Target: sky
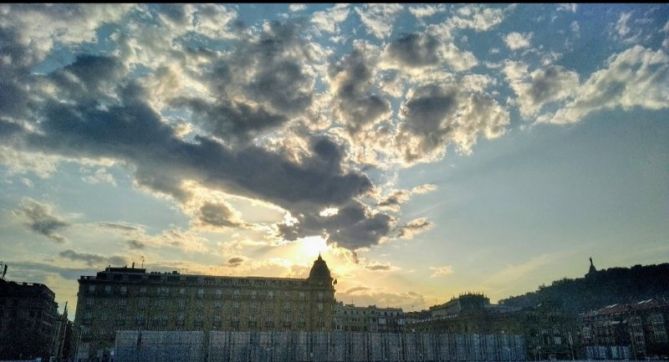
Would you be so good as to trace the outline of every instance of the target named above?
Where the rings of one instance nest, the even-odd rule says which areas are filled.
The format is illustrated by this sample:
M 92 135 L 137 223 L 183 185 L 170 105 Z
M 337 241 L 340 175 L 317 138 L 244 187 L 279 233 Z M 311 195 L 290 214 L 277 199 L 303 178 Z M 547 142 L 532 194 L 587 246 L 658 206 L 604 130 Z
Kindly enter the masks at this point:
M 0 261 L 9 265 L 8 280 L 46 283 L 55 293 L 59 307 L 76 305 L 77 278 L 111 266 L 138 265 L 153 271 L 246 276 L 305 277 L 320 252 L 337 280 L 336 298 L 347 303 L 421 309 L 469 291 L 485 293 L 493 301 L 534 290 L 558 279 L 586 274 L 591 256 L 598 268 L 668 262 L 669 254 L 669 6 L 580 4 L 516 5 L 354 4 L 158 5 L 0 4 Z

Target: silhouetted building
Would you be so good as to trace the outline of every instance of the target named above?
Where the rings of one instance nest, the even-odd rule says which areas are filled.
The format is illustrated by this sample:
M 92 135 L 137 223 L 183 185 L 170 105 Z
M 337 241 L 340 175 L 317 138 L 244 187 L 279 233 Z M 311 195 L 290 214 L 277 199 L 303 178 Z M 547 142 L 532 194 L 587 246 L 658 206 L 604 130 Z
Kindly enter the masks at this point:
M 67 361 L 74 357 L 74 336 L 73 323 L 68 318 L 68 313 L 67 302 L 65 305 L 63 314 L 57 317 L 55 323 L 52 351 L 51 355 L 55 361 Z
M 365 307 L 361 307 L 350 304 L 346 305 L 339 301 L 335 307 L 335 329 L 343 331 L 372 332 L 387 332 L 398 333 L 404 330 L 405 321 L 403 312 L 401 308 L 380 308 L 373 305 Z
M 194 331 L 226 330 L 233 331 L 324 331 L 333 329 L 333 320 L 335 303 L 333 281 L 326 263 L 319 255 L 306 279 L 285 278 L 213 276 L 209 275 L 182 275 L 175 271 L 170 273 L 151 272 L 147 273 L 145 269 L 109 267 L 95 276 L 82 276 L 79 280 L 79 289 L 75 323 L 82 330 L 77 354 L 79 358 L 96 357 L 102 359 L 109 359 L 117 330 Z
M 488 298 L 481 294 L 471 293 L 466 293 L 443 304 L 430 307 L 428 311 L 407 313 L 407 327 L 412 330 L 434 332 L 444 332 L 465 334 L 470 333 L 506 333 L 513 330 L 509 312 L 517 310 L 512 308 L 496 305 L 491 305 Z
M 637 303 L 612 305 L 580 315 L 580 325 L 581 341 L 585 355 L 589 359 L 626 359 L 665 358 L 669 357 L 669 302 L 663 300 L 649 299 Z
M 52 352 L 57 316 L 57 305 L 55 301 L 55 294 L 46 285 L 35 283 L 18 283 L 0 279 L 0 359 L 30 359 L 41 358 L 47 361 Z

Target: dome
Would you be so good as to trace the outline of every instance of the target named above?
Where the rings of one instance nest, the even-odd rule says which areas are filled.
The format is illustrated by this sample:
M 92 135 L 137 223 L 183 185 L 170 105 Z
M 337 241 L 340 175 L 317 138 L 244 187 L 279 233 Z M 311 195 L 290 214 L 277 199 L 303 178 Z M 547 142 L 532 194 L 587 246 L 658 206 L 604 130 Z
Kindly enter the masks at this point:
M 330 271 L 325 261 L 319 255 L 317 260 L 315 260 L 311 269 L 308 280 L 331 281 L 331 276 Z

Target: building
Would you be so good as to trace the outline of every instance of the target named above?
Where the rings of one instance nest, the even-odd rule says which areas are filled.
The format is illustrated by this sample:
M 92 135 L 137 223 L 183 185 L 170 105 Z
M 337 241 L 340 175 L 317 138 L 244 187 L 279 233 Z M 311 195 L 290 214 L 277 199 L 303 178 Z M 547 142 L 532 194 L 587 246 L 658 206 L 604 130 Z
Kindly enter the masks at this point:
M 117 268 L 109 267 L 93 276 L 82 276 L 79 280 L 79 288 L 75 322 L 81 333 L 77 358 L 96 358 L 104 360 L 111 357 L 116 331 L 121 330 L 188 331 L 201 331 L 206 332 L 216 330 L 241 331 L 325 331 L 333 329 L 333 321 L 335 304 L 333 281 L 326 263 L 319 255 L 306 279 L 285 278 L 213 276 L 209 275 L 184 275 L 175 271 L 170 273 L 148 272 L 144 269 L 129 267 Z
M 649 299 L 635 303 L 610 305 L 600 309 L 581 314 L 579 318 L 581 343 L 587 359 L 628 359 L 669 358 L 669 302 L 665 300 Z
M 576 333 L 576 320 L 563 312 L 550 303 L 543 303 L 535 307 L 522 309 L 515 307 L 490 303 L 488 298 L 481 294 L 473 293 L 466 293 L 445 303 L 431 307 L 426 311 L 407 313 L 407 330 L 419 332 L 438 333 L 446 333 L 456 335 L 518 335 L 523 337 L 527 355 L 531 358 L 540 360 L 553 359 L 572 359 L 575 355 L 577 348 L 574 341 Z
M 335 307 L 335 329 L 343 331 L 372 332 L 387 332 L 398 333 L 403 331 L 405 323 L 404 314 L 401 308 L 380 308 L 374 305 L 363 307 L 359 307 L 352 304 L 345 304 L 338 302 Z
M 46 361 L 51 356 L 58 315 L 54 292 L 45 285 L 36 283 L 17 283 L 0 279 L 0 360 L 9 359 L 30 359 L 41 358 Z
M 415 312 L 407 316 L 407 325 L 411 330 L 433 332 L 444 332 L 465 334 L 472 333 L 506 333 L 518 331 L 511 318 L 514 309 L 499 305 L 490 304 L 489 299 L 482 294 L 466 293 L 445 303 L 430 307 L 428 311 Z
M 54 335 L 51 355 L 55 361 L 69 360 L 73 356 L 74 348 L 74 334 L 73 323 L 68 318 L 68 313 L 67 302 L 64 308 L 64 312 L 56 318 L 55 322 Z

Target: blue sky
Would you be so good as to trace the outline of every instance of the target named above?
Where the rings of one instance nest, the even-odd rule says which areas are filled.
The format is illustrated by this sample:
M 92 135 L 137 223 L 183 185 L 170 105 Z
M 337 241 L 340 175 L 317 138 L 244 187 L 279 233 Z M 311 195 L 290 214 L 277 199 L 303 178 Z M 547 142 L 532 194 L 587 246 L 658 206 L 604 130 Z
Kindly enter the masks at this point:
M 305 276 L 314 258 L 321 252 L 338 279 L 337 298 L 346 302 L 421 309 L 466 291 L 482 291 L 495 300 L 529 291 L 559 278 L 581 276 L 591 255 L 599 268 L 666 262 L 669 255 L 669 8 L 665 5 L 536 4 L 532 5 L 339 4 L 173 5 L 0 5 L 0 174 L 0 232 L 2 261 L 9 264 L 9 279 L 47 283 L 56 293 L 59 304 L 76 304 L 77 278 L 108 266 L 142 262 L 148 269 L 224 275 Z

